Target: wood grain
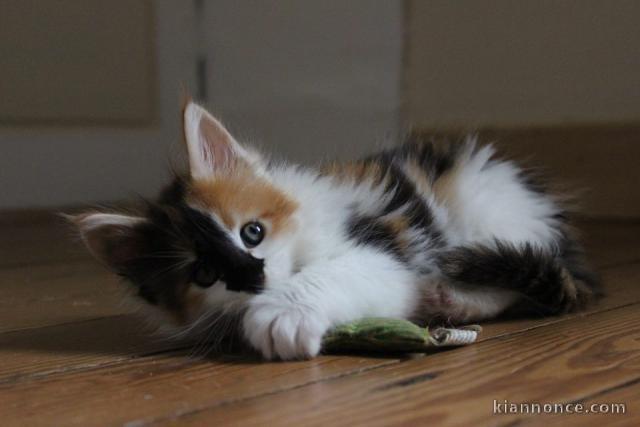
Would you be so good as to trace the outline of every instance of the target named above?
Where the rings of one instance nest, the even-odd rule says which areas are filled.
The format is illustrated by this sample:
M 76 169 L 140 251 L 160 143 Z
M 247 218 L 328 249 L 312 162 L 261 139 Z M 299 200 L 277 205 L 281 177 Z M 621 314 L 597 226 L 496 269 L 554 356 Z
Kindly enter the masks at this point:
M 96 368 L 101 366 L 124 362 L 144 356 L 184 347 L 183 343 L 165 340 L 153 335 L 140 317 L 132 315 L 120 315 L 53 326 L 24 329 L 0 334 L 0 384 L 6 384 L 46 377 L 56 373 L 63 373 Z
M 27 425 L 107 425 L 149 422 L 158 417 L 175 416 L 212 405 L 225 404 L 259 395 L 267 395 L 297 388 L 302 385 L 360 372 L 394 362 L 394 359 L 374 358 L 351 356 L 324 356 L 307 362 L 261 363 L 256 360 L 227 356 L 201 360 L 189 359 L 182 355 L 132 360 L 126 364 L 67 374 L 63 373 L 11 384 L 0 384 L 0 416 L 4 420 L 18 420 Z
M 632 221 L 610 221 L 606 222 L 588 221 L 582 221 L 578 222 L 577 227 L 582 241 L 586 249 L 587 256 L 591 263 L 596 269 L 605 267 L 625 264 L 640 261 L 640 249 L 637 242 L 640 238 L 640 222 Z
M 591 413 L 578 415 L 556 414 L 544 416 L 544 421 L 549 424 L 555 424 L 598 427 L 607 426 L 635 426 L 640 425 L 640 385 L 640 379 L 634 378 L 625 383 L 614 387 L 610 390 L 596 393 L 592 396 L 579 399 L 575 402 L 583 405 Z M 517 422 L 519 427 L 541 425 L 539 416 L 521 417 Z M 610 413 L 593 413 L 590 405 L 597 405 L 596 411 L 606 410 Z M 624 405 L 624 412 L 616 405 Z M 605 409 L 599 407 L 603 404 L 609 406 Z
M 198 412 L 178 419 L 179 425 L 201 425 L 208 420 L 215 420 L 222 425 L 229 423 L 248 425 L 282 424 L 291 425 L 345 425 L 347 421 L 352 425 L 478 425 L 504 423 L 516 418 L 510 415 L 496 415 L 492 413 L 494 399 L 518 402 L 572 401 L 627 382 L 631 378 L 640 378 L 640 311 L 637 306 L 630 306 L 519 333 L 449 352 L 440 353 L 304 387 L 270 396 L 240 401 Z
M 70 261 L 65 263 L 45 264 L 30 267 L 6 268 L 0 270 L 0 332 L 79 321 L 131 312 L 132 308 L 124 304 L 124 288 L 115 276 L 96 263 L 81 261 Z
M 21 241 L 19 227 L 12 230 L 15 249 L 11 263 L 0 265 L 0 417 L 3 425 L 135 425 L 153 424 L 204 425 L 326 424 L 419 425 L 425 424 L 474 425 L 542 424 L 555 417 L 491 416 L 492 399 L 601 402 L 620 401 L 638 402 L 639 362 L 640 269 L 638 235 L 640 223 L 581 224 L 594 264 L 599 266 L 609 295 L 583 313 L 551 318 L 488 322 L 479 344 L 422 356 L 403 357 L 323 356 L 307 362 L 263 363 L 248 354 L 216 354 L 206 359 L 190 357 L 183 344 L 154 339 L 128 307 L 121 305 L 121 285 L 108 271 L 66 243 L 52 244 L 54 254 L 47 251 L 48 238 L 61 232 L 50 225 L 26 222 L 19 226 L 27 238 Z M 627 422 L 633 411 L 625 417 L 583 416 L 558 419 L 563 423 Z M 0 243 L 3 251 L 13 246 Z
M 134 320 L 124 316 L 121 320 L 113 318 L 0 334 L 0 346 L 6 365 L 0 372 L 0 401 L 16 402 L 23 417 L 33 412 L 33 418 L 25 418 L 31 423 L 39 423 L 36 414 L 43 410 L 61 422 L 75 413 L 79 424 L 96 423 L 117 423 L 134 420 L 139 422 L 170 417 L 205 409 L 203 417 L 209 417 L 207 408 L 223 405 L 227 408 L 234 402 L 249 399 L 267 399 L 291 389 L 292 396 L 307 387 L 334 387 L 335 378 L 350 376 L 355 372 L 385 368 L 382 372 L 381 384 L 374 387 L 393 388 L 387 382 L 410 383 L 434 375 L 432 366 L 450 370 L 464 367 L 470 358 L 481 368 L 517 342 L 530 340 L 521 334 L 539 334 L 540 329 L 548 331 L 544 336 L 556 345 L 554 335 L 559 327 L 571 331 L 575 323 L 598 322 L 597 316 L 617 311 L 610 309 L 640 301 L 640 287 L 622 287 L 627 292 L 615 292 L 594 310 L 605 311 L 591 316 L 584 314 L 572 319 L 563 318 L 541 319 L 491 325 L 483 336 L 483 343 L 464 349 L 430 355 L 416 360 L 353 358 L 326 356 L 313 361 L 289 364 L 263 364 L 227 356 L 219 356 L 211 360 L 191 360 L 183 353 L 138 358 L 146 353 L 170 349 L 160 343 L 146 340 Z M 607 277 L 613 282 L 635 283 L 640 276 L 640 266 L 616 266 Z M 59 389 L 69 391 L 58 395 L 60 400 L 44 397 Z M 55 406 L 55 411 L 37 406 L 42 399 Z M 140 396 L 155 396 L 155 402 L 142 405 Z M 77 401 L 90 407 L 89 413 L 82 415 L 84 409 L 78 406 Z M 511 340 L 494 350 L 495 341 L 502 342 L 505 338 Z M 464 351 L 472 351 L 468 356 L 452 356 Z M 144 383 L 136 386 L 136 379 L 143 375 Z M 242 365 L 242 369 L 231 369 L 230 365 Z M 481 359 L 483 352 L 489 351 L 490 355 Z M 34 396 L 26 404 L 24 396 Z M 176 387 L 188 378 L 187 385 Z M 110 407 L 119 407 L 115 414 Z M 483 350 L 486 342 L 490 350 Z M 633 313 L 640 311 L 635 305 Z M 198 415 L 196 424 L 202 420 Z
M 63 262 L 79 259 L 88 261 L 90 257 L 73 229 L 62 218 L 51 212 L 25 210 L 23 211 L 0 214 L 0 268 L 8 267 L 29 266 L 46 263 Z

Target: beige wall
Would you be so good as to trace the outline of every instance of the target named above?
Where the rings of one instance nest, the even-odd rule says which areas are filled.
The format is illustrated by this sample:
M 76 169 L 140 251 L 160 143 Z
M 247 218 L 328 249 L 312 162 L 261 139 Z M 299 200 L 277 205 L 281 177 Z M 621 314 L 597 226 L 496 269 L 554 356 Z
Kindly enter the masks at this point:
M 336 156 L 354 157 L 377 147 L 396 134 L 399 120 L 403 13 L 401 0 L 302 0 L 246 1 L 224 0 L 205 3 L 204 47 L 210 66 L 209 105 L 243 136 L 264 146 L 267 151 L 309 163 Z
M 354 156 L 372 148 L 397 131 L 402 37 L 402 0 L 350 1 L 281 0 L 259 1 L 203 0 L 203 10 L 196 12 L 193 1 L 154 0 L 155 18 L 155 115 L 152 123 L 142 126 L 127 126 L 109 124 L 53 122 L 49 125 L 0 125 L 0 208 L 54 206 L 120 199 L 140 194 L 152 195 L 167 178 L 168 164 L 176 151 L 181 151 L 179 104 L 181 85 L 197 92 L 195 64 L 199 51 L 207 57 L 208 105 L 244 139 L 255 140 L 271 152 L 305 162 L 312 162 L 335 155 Z M 83 0 L 64 0 L 84 5 Z
M 511 154 L 543 167 L 562 182 L 583 190 L 583 212 L 590 216 L 640 217 L 640 139 L 640 24 L 640 1 L 568 0 L 564 1 L 490 0 L 412 0 L 408 3 L 404 90 L 406 123 L 419 132 L 477 130 Z
M 0 82 L 0 124 L 29 126 L 80 124 L 111 124 L 148 125 L 154 119 L 155 67 L 154 15 L 151 1 L 145 0 L 59 0 L 52 2 L 33 0 L 3 0 L 0 12 L 0 68 L 2 75 Z
M 510 127 L 622 122 L 637 122 L 640 118 L 640 2 L 627 0 L 608 1 L 594 0 L 539 1 L 517 0 L 414 0 L 409 2 L 408 25 L 408 54 L 406 60 L 406 110 L 409 123 L 424 128 L 487 126 Z
M 153 39 L 155 48 L 155 112 L 153 123 L 135 126 L 77 121 L 73 124 L 58 122 L 40 123 L 4 124 L 0 126 L 0 208 L 15 208 L 70 205 L 109 200 L 118 200 L 124 197 L 153 193 L 166 178 L 169 153 L 180 137 L 179 116 L 180 83 L 193 81 L 193 18 L 191 10 L 172 0 L 154 1 L 156 29 Z

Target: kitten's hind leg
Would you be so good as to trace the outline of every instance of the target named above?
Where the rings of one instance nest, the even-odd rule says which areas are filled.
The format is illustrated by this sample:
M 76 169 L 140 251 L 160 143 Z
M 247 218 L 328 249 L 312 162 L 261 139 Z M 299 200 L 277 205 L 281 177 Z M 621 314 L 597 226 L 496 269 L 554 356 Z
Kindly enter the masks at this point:
M 478 287 L 460 283 L 454 283 L 444 278 L 437 281 L 430 281 L 423 291 L 422 302 L 414 320 L 418 323 L 427 323 L 431 325 L 438 323 L 457 326 L 463 324 L 493 318 L 502 313 L 516 302 L 519 296 L 516 292 L 489 286 Z
M 572 311 L 583 306 L 597 294 L 596 281 L 578 257 L 575 250 L 555 252 L 549 249 L 542 249 L 529 244 L 515 245 L 495 240 L 494 245 L 481 245 L 457 247 L 442 253 L 438 260 L 440 270 L 444 277 L 456 287 L 490 294 L 499 291 L 507 291 L 517 296 L 503 311 L 519 315 L 552 315 Z

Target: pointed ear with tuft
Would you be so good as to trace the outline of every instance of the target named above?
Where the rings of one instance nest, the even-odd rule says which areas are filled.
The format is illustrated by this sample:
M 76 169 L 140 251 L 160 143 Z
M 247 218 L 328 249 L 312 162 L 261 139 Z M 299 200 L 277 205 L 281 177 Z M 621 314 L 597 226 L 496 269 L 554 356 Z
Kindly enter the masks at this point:
M 126 266 L 129 262 L 139 257 L 142 252 L 144 243 L 140 232 L 136 227 L 145 222 L 145 218 L 117 214 L 99 213 L 89 213 L 66 217 L 77 226 L 83 241 L 91 253 L 100 261 L 116 272 L 123 273 Z
M 192 102 L 187 102 L 184 111 L 184 135 L 188 150 L 190 171 L 193 178 L 202 179 L 210 177 L 217 173 L 233 170 L 239 163 L 244 162 L 248 165 L 252 163 L 252 154 L 246 151 L 232 136 L 219 121 L 218 121 L 202 107 Z

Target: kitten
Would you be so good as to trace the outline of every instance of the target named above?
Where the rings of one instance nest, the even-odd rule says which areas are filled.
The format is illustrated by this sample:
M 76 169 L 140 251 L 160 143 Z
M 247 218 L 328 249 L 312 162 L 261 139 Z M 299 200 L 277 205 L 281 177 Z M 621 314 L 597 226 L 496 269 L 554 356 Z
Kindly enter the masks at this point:
M 73 217 L 88 248 L 96 257 L 133 285 L 139 297 L 181 332 L 211 339 L 226 332 L 219 319 L 235 319 L 246 342 L 267 358 L 292 359 L 314 357 L 320 352 L 322 335 L 332 326 L 367 316 L 403 318 L 425 323 L 437 317 L 453 323 L 477 321 L 504 314 L 551 315 L 577 309 L 597 293 L 596 284 L 583 259 L 581 246 L 570 235 L 566 214 L 561 205 L 512 162 L 494 159 L 492 147 L 478 147 L 472 137 L 459 144 L 407 143 L 356 162 L 335 163 L 318 170 L 267 162 L 260 154 L 238 143 L 218 121 L 198 105 L 189 102 L 184 111 L 184 130 L 190 168 L 188 176 L 179 177 L 139 214 L 92 212 Z

